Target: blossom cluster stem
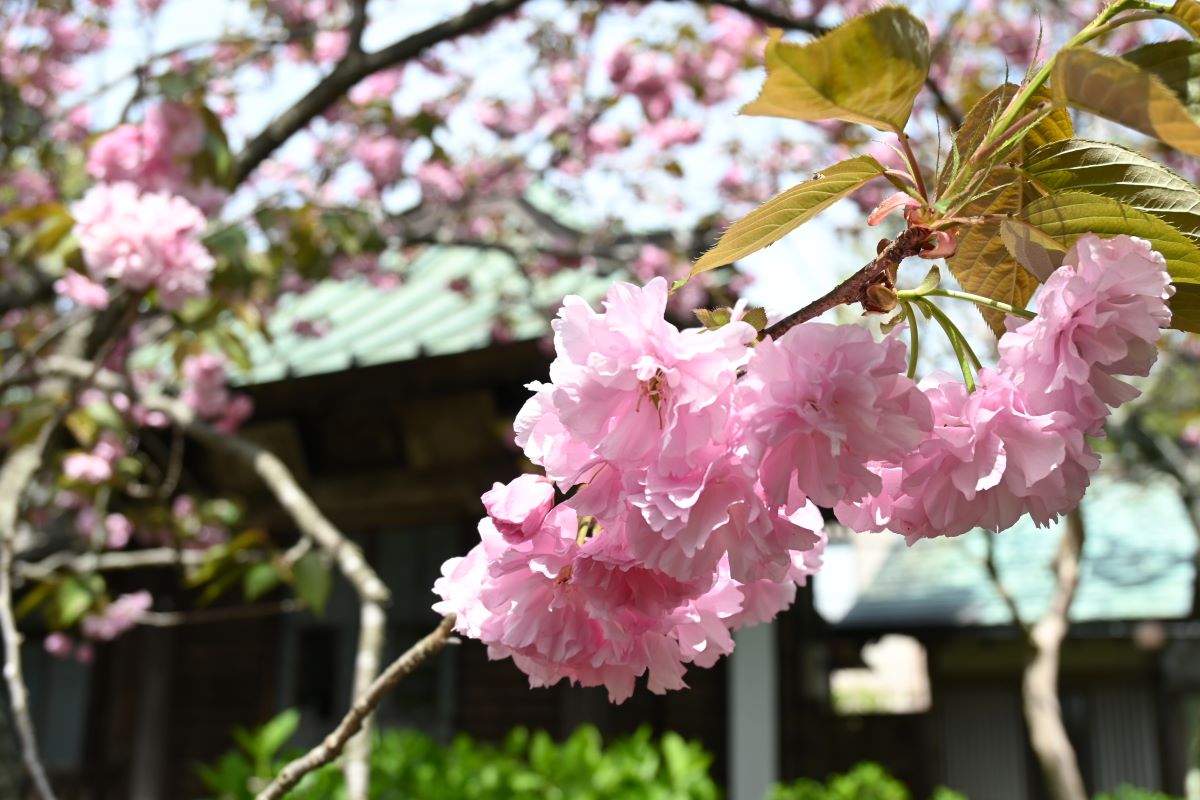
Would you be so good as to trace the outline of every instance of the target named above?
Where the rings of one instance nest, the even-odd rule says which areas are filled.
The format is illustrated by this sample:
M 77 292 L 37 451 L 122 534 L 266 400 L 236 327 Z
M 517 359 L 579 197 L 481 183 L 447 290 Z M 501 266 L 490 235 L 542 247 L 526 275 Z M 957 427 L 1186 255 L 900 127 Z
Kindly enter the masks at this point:
M 455 620 L 455 614 L 448 614 L 439 624 L 436 629 L 413 646 L 389 666 L 354 703 L 350 710 L 332 733 L 325 737 L 320 744 L 301 757 L 289 763 L 264 790 L 256 796 L 256 800 L 279 800 L 308 773 L 330 762 L 342 752 L 348 742 L 363 726 L 366 720 L 386 695 L 397 683 L 454 640 L 451 634 Z
M 911 303 L 906 301 L 902 301 L 903 311 L 909 326 L 910 342 L 906 375 L 910 380 L 915 378 L 919 352 L 919 324 Z
M 829 292 L 764 329 L 759 338 L 778 338 L 796 326 L 840 305 L 863 301 L 868 287 L 886 273 L 894 274 L 900 263 L 906 258 L 920 253 L 929 236 L 928 228 L 914 227 L 905 230 L 883 249 L 878 256 Z
M 902 300 L 914 300 L 920 297 L 938 296 L 968 301 L 977 305 L 1029 319 L 1035 318 L 1034 312 L 1013 306 L 1013 305 L 975 294 L 955 290 L 941 289 L 933 289 L 924 291 L 910 291 L 902 290 L 897 293 L 898 298 Z

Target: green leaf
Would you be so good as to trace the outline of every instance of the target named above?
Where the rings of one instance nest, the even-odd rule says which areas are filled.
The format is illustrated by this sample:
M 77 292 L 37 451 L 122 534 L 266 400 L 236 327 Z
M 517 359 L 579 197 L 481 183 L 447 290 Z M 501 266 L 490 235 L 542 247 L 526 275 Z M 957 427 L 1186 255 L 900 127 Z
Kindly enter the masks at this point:
M 1006 303 L 1018 308 L 1024 308 L 1037 288 L 1038 282 L 1009 252 L 1001 235 L 1001 220 L 990 220 L 972 226 L 961 233 L 956 253 L 947 259 L 947 265 L 962 288 L 966 291 Z M 982 203 L 968 213 L 995 215 L 1014 213 L 1020 206 L 1022 186 L 1018 181 L 1003 184 Z M 1005 329 L 1005 314 L 990 308 L 977 307 L 996 336 L 1002 335 Z
M 1020 89 L 1016 84 L 1004 84 L 991 91 L 978 101 L 967 114 L 955 135 L 953 148 L 957 158 L 947 160 L 938 178 L 939 198 L 959 169 L 973 169 L 967 162 L 982 142 L 991 126 Z M 1048 143 L 1073 137 L 1073 126 L 1068 112 L 1064 109 L 1055 109 L 1028 132 L 1021 144 L 1018 153 L 1028 153 Z M 1050 99 L 1049 95 L 1040 91 L 1031 96 L 1030 103 L 1035 105 Z M 1017 160 L 1022 160 L 1024 155 L 1019 155 Z
M 1200 76 L 1200 43 L 1188 39 L 1147 44 L 1121 55 L 1122 59 L 1138 66 L 1144 71 L 1156 76 L 1174 93 L 1194 120 L 1200 115 L 1200 86 L 1194 86 L 1193 81 Z
M 1200 282 L 1200 248 L 1190 239 L 1163 220 L 1109 198 L 1083 192 L 1068 192 L 1044 197 L 1026 207 L 1021 217 L 1040 230 L 1068 246 L 1085 233 L 1091 232 L 1105 237 L 1124 234 L 1144 238 L 1165 257 L 1171 278 L 1191 282 Z
M 1044 188 L 1054 191 L 1080 190 L 1111 198 L 1164 220 L 1193 239 L 1200 239 L 1200 188 L 1162 165 L 1126 148 L 1106 143 L 1072 139 L 1046 145 L 1031 154 L 1022 166 L 1022 170 Z
M 319 616 L 324 614 L 332 588 L 332 576 L 330 567 L 318 552 L 308 552 L 297 561 L 293 567 L 293 582 L 297 596 Z
M 1171 327 L 1180 330 L 1195 333 L 1200 333 L 1200 283 L 1177 281 L 1175 285 L 1176 293 L 1170 300 L 1172 315 Z
M 1200 4 L 1194 0 L 1177 0 L 1168 12 L 1168 16 L 1186 29 L 1195 37 L 1200 37 Z
M 1044 282 L 1061 265 L 1067 248 L 1059 241 L 1022 220 L 1014 219 L 1003 219 L 1000 224 L 1000 234 L 1005 247 L 1013 258 L 1040 281 Z
M 772 30 L 766 51 L 766 79 L 759 97 L 742 109 L 742 114 L 781 117 L 808 121 L 836 119 L 869 125 L 880 130 L 902 131 L 911 113 L 913 103 L 926 78 L 930 61 L 928 33 L 923 23 L 903 8 L 889 7 L 854 19 L 805 45 L 781 42 L 781 31 Z
M 254 737 L 257 741 L 256 754 L 262 757 L 266 760 L 270 760 L 291 738 L 297 730 L 300 720 L 300 713 L 295 709 L 289 709 L 284 711 L 264 725 Z
M 1050 84 L 1055 101 L 1101 116 L 1157 139 L 1179 150 L 1194 155 L 1200 155 L 1200 127 L 1176 94 L 1162 79 L 1130 61 L 1080 48 L 1069 48 L 1056 55 Z
M 51 580 L 40 583 L 25 593 L 15 607 L 14 612 L 16 619 L 20 620 L 48 600 L 60 584 L 56 581 Z
M 258 563 L 250 566 L 243 576 L 243 590 L 245 598 L 249 601 L 257 600 L 280 583 L 280 575 L 274 564 L 268 563 Z
M 66 579 L 59 584 L 55 593 L 55 612 L 53 622 L 54 626 L 60 628 L 70 627 L 87 613 L 92 607 L 94 600 L 93 592 L 79 580 L 73 577 Z
M 802 183 L 787 190 L 732 224 L 725 232 L 716 245 L 697 261 L 690 274 L 692 276 L 735 261 L 772 244 L 853 191 L 884 172 L 884 168 L 871 156 L 859 156 L 831 166 L 812 180 Z

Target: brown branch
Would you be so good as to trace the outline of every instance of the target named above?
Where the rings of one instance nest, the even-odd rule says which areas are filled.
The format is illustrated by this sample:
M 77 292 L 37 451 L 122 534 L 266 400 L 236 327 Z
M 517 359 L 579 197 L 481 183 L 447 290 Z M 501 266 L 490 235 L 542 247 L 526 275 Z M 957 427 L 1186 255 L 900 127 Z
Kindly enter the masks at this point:
M 145 612 L 137 619 L 137 624 L 152 627 L 175 627 L 183 625 L 212 623 L 253 619 L 295 612 L 308 607 L 296 600 L 285 600 L 280 602 L 222 608 L 212 608 L 170 612 Z
M 36 562 L 17 562 L 14 566 L 15 574 L 23 580 L 45 580 L 61 570 L 77 574 L 131 570 L 144 568 L 186 566 L 199 566 L 207 559 L 203 550 L 180 550 L 168 547 L 141 550 L 94 553 L 79 553 L 68 551 L 56 553 Z
M 234 185 L 241 184 L 264 161 L 290 138 L 335 104 L 356 84 L 372 74 L 401 64 L 418 57 L 434 46 L 483 29 L 494 21 L 510 14 L 529 0 L 493 0 L 473 7 L 457 16 L 400 40 L 385 48 L 369 53 L 351 50 L 337 66 L 303 97 L 282 113 L 246 144 L 234 162 Z
M 895 273 L 902 261 L 921 252 L 930 235 L 930 229 L 921 227 L 913 227 L 905 230 L 884 248 L 878 256 L 829 292 L 764 329 L 760 338 L 770 337 L 776 339 L 794 327 L 840 305 L 866 301 L 866 289 L 882 280 L 894 281 Z
M 356 734 L 384 697 L 397 683 L 442 649 L 450 642 L 456 615 L 450 614 L 441 620 L 436 629 L 413 646 L 389 666 L 354 703 L 350 710 L 334 730 L 317 746 L 301 757 L 289 763 L 262 792 L 256 796 L 256 800 L 277 800 L 298 783 L 304 775 L 330 762 L 339 755 L 349 739 Z
M 248 440 L 218 431 L 197 418 L 193 410 L 180 400 L 157 394 L 143 394 L 141 399 L 146 408 L 163 412 L 191 438 L 250 467 L 270 490 L 304 536 L 314 542 L 334 560 L 340 571 L 358 594 L 363 609 L 352 697 L 360 697 L 368 688 L 378 666 L 384 640 L 385 607 L 390 603 L 390 592 L 364 557 L 360 548 L 346 538 L 321 511 L 299 484 L 285 464 L 273 453 Z M 96 385 L 109 390 L 133 391 L 126 380 L 116 373 L 105 370 L 96 371 L 87 362 L 69 357 L 51 356 L 40 362 L 39 367 L 48 373 L 75 376 L 92 370 Z M 366 775 L 369 768 L 369 747 L 365 744 L 347 755 L 347 777 Z M 366 789 L 364 782 L 348 788 Z
M 11 451 L 0 470 L 0 581 L 4 581 L 0 593 L 0 634 L 3 638 L 4 652 L 3 670 L 11 708 L 25 766 L 32 780 L 37 795 L 44 800 L 54 800 L 55 796 L 39 756 L 35 730 L 29 708 L 28 694 L 23 675 L 21 653 L 22 636 L 17 627 L 12 602 L 12 589 L 18 516 L 25 490 L 42 464 L 44 451 L 58 423 L 54 420 L 45 423 L 36 440 Z
M 995 559 L 995 537 L 1000 534 L 985 531 L 986 541 L 986 553 L 984 561 L 984 565 L 995 589 L 1005 604 L 1015 624 L 1027 642 L 1032 642 L 1032 628 L 1023 619 L 1015 598 L 1003 582 L 999 573 Z
M 369 0 L 352 0 L 352 16 L 348 31 L 349 35 L 348 48 L 350 52 L 362 53 L 362 40 L 368 19 L 367 8 Z

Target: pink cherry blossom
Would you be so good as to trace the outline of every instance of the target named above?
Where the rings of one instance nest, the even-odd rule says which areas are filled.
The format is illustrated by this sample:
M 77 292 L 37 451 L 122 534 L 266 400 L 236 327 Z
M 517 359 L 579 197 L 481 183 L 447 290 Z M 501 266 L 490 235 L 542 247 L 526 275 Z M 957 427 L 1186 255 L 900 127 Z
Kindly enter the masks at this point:
M 482 500 L 496 528 L 508 542 L 517 543 L 531 537 L 540 530 L 544 519 L 554 502 L 554 488 L 549 479 L 538 475 L 524 474 L 507 484 L 495 483 L 492 489 L 483 495 Z
M 85 616 L 81 624 L 81 632 L 90 639 L 107 641 L 115 639 L 133 627 L 151 607 L 153 601 L 149 591 L 139 591 L 120 596 L 111 602 L 99 613 L 93 613 Z
M 216 262 L 200 241 L 206 222 L 200 211 L 183 198 L 162 192 L 142 194 L 132 182 L 94 186 L 72 208 L 85 261 L 94 278 L 115 280 L 133 291 L 157 290 L 159 303 L 168 310 L 178 309 L 187 298 L 207 296 L 209 276 Z
M 70 269 L 53 284 L 55 292 L 62 297 L 66 298 L 83 307 L 101 310 L 107 307 L 109 302 L 109 296 L 107 290 L 101 285 L 91 280 L 87 277 Z
M 953 378 L 934 378 L 926 388 L 934 410 L 934 429 L 916 450 L 893 462 L 897 469 L 884 474 L 882 491 L 855 509 L 848 502 L 837 505 L 838 519 L 858 530 L 891 529 L 904 535 L 909 542 L 929 536 L 957 536 L 977 526 L 995 531 L 1007 529 L 1027 512 L 1040 525 L 1046 525 L 1078 504 L 1099 461 L 1073 417 L 1063 410 L 1040 414 L 1030 410 L 1026 393 L 1002 373 L 984 369 L 974 393 Z
M 180 398 L 200 416 L 206 418 L 220 416 L 231 398 L 227 388 L 226 366 L 227 361 L 225 357 L 217 353 L 207 351 L 184 358 L 180 371 L 185 385 Z
M 759 474 L 768 499 L 777 506 L 786 506 L 796 492 L 824 506 L 878 492 L 879 477 L 865 467 L 866 462 L 898 458 L 915 447 L 929 430 L 932 418 L 928 400 L 904 373 L 907 364 L 906 347 L 895 334 L 879 343 L 864 328 L 810 322 L 795 327 L 777 340 L 766 340 L 758 346 L 737 391 L 738 415 L 746 430 L 746 442 L 759 464 Z
M 1078 240 L 1061 267 L 1050 276 L 1038 296 L 1036 319 L 1026 322 L 1010 317 L 1008 332 L 1001 338 L 999 370 L 1007 373 L 1028 392 L 1031 406 L 1040 410 L 1061 409 L 1074 414 L 1090 434 L 1097 434 L 1109 409 L 1137 397 L 1138 391 L 1114 376 L 1121 375 L 1145 376 L 1155 361 L 1160 330 L 1169 324 L 1170 312 L 1165 300 L 1173 293 L 1164 258 L 1144 240 L 1126 236 L 1103 239 L 1089 233 Z

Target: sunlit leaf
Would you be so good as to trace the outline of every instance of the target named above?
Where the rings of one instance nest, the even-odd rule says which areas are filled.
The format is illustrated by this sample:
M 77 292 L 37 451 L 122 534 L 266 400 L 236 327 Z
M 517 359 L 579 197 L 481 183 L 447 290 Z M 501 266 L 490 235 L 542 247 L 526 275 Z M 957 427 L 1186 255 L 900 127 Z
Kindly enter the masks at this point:
M 323 615 L 332 589 L 332 576 L 330 567 L 323 557 L 315 552 L 308 552 L 293 565 L 293 583 L 297 596 L 318 615 Z
M 1062 243 L 1024 221 L 1016 219 L 1005 219 L 1000 221 L 1000 234 L 1003 242 L 1010 255 L 1038 280 L 1044 282 L 1061 265 L 1067 249 Z
M 1168 15 L 1186 29 L 1195 37 L 1200 37 L 1200 3 L 1195 0 L 1177 0 L 1168 11 Z
M 1161 219 L 1111 199 L 1083 192 L 1070 192 L 1044 197 L 1027 207 L 1021 215 L 1031 224 L 1068 246 L 1085 233 L 1091 232 L 1105 237 L 1123 234 L 1145 238 L 1166 259 L 1168 271 L 1177 285 L 1200 282 L 1200 248 L 1189 238 Z M 1172 328 L 1191 323 L 1189 314 L 1172 323 Z
M 250 566 L 243 576 L 243 590 L 245 598 L 249 601 L 254 601 L 277 586 L 281 580 L 279 572 L 275 565 L 270 563 L 258 563 Z
M 740 259 L 774 243 L 834 203 L 869 181 L 883 174 L 884 168 L 871 156 L 861 156 L 833 165 L 812 180 L 792 187 L 735 222 L 726 230 L 716 245 L 698 260 L 691 271 L 692 276 Z
M 1110 119 L 1193 155 L 1200 155 L 1200 127 L 1174 92 L 1157 76 L 1130 61 L 1080 48 L 1070 48 L 1060 52 L 1054 62 L 1051 84 L 1055 101 Z
M 1172 315 L 1171 327 L 1180 330 L 1196 333 L 1200 333 L 1200 283 L 1177 281 L 1175 285 L 1176 292 L 1170 300 Z
M 947 264 L 955 278 L 965 291 L 1022 308 L 1028 303 L 1039 282 L 1011 255 L 1002 238 L 1000 220 L 991 220 L 973 225 L 961 235 L 955 254 L 947 259 Z M 1019 182 L 1007 182 L 984 203 L 971 209 L 972 214 L 1000 215 L 1013 213 L 1020 207 L 1022 187 Z M 1005 330 L 1005 313 L 980 306 L 979 311 L 995 334 L 999 337 Z
M 905 9 L 889 7 L 851 20 L 831 32 L 804 44 L 781 42 L 781 31 L 772 31 L 766 52 L 767 77 L 759 97 L 741 110 L 743 114 L 808 120 L 837 119 L 869 125 L 881 130 L 902 130 L 910 115 L 914 101 L 928 73 L 930 58 L 928 35 L 925 25 Z
M 968 161 L 980 145 L 994 121 L 1004 110 L 1021 88 L 1013 84 L 1005 84 L 994 89 L 978 101 L 967 114 L 955 135 L 953 145 L 957 158 L 947 159 L 938 178 L 939 196 L 946 189 L 957 170 L 970 168 Z M 1026 135 L 1017 151 L 1017 159 L 1022 160 L 1024 155 L 1048 143 L 1073 137 L 1073 126 L 1068 111 L 1057 107 L 1036 124 Z M 1034 93 L 1030 100 L 1031 105 L 1051 99 L 1047 93 L 1039 91 Z
M 1200 43 L 1188 39 L 1147 44 L 1121 55 L 1121 59 L 1135 64 L 1143 70 L 1156 76 L 1174 93 L 1194 120 L 1200 115 L 1200 87 L 1193 83 L 1200 75 Z
M 1073 139 L 1049 144 L 1032 153 L 1022 165 L 1023 171 L 1047 189 L 1055 191 L 1074 190 L 1084 191 L 1114 199 L 1134 208 L 1153 214 L 1194 239 L 1200 238 L 1200 188 L 1162 165 L 1128 149 L 1112 144 Z

